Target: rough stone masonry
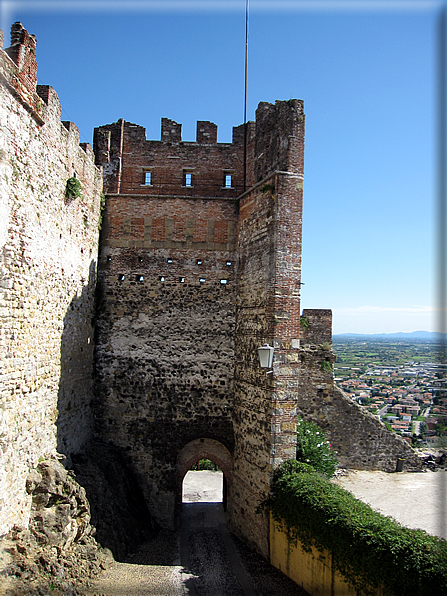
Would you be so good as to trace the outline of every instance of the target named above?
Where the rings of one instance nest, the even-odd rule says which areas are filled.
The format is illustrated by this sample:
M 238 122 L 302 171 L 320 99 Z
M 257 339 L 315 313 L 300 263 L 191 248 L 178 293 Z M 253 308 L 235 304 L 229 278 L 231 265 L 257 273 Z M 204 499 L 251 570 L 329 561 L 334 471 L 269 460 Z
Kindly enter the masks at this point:
M 93 429 L 92 398 L 94 297 L 102 178 L 89 144 L 79 144 L 79 131 L 73 123 L 61 121 L 61 106 L 53 87 L 36 84 L 36 41 L 19 22 L 12 26 L 11 47 L 0 51 L 1 80 L 0 93 L 0 190 L 1 194 L 0 213 L 0 506 L 0 535 L 5 534 L 13 525 L 28 526 L 32 496 L 26 492 L 26 478 L 39 461 L 59 452 L 67 455 L 78 452 L 91 436 Z M 66 198 L 66 181 L 75 176 L 82 186 L 82 197 L 73 199 Z
M 296 415 L 308 416 L 331 431 L 332 442 L 344 464 L 359 468 L 392 470 L 399 454 L 417 466 L 411 447 L 333 387 L 330 310 L 305 310 L 306 328 L 300 330 L 300 288 L 304 154 L 304 102 L 297 100 L 258 104 L 256 121 L 234 128 L 232 143 L 218 143 L 215 123 L 198 121 L 196 142 L 183 142 L 180 123 L 162 118 L 161 141 L 147 141 L 144 127 L 121 120 L 94 130 L 94 149 L 80 142 L 75 124 L 60 121 L 61 106 L 52 87 L 36 85 L 36 40 L 17 22 L 12 29 L 11 47 L 1 51 L 0 224 L 0 384 L 0 536 L 15 526 L 28 526 L 32 496 L 26 491 L 26 480 L 40 461 L 59 452 L 69 460 L 94 445 L 105 443 L 131 469 L 154 519 L 162 526 L 173 527 L 181 500 L 181 482 L 190 464 L 205 456 L 215 460 L 225 473 L 225 503 L 233 530 L 268 556 L 268 521 L 254 510 L 269 488 L 273 468 L 295 453 Z M 256 349 L 266 342 L 276 347 L 273 370 L 260 370 Z M 67 180 L 75 178 L 81 185 L 82 197 L 66 198 Z M 104 219 L 99 239 L 102 179 L 106 196 Z M 247 156 L 245 189 L 243 179 L 245 138 Z

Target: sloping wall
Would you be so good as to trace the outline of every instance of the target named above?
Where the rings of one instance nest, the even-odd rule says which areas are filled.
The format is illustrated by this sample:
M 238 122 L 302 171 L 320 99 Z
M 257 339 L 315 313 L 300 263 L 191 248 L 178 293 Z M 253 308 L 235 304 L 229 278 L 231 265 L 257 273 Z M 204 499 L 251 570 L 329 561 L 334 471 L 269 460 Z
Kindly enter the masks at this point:
M 300 375 L 300 397 L 298 407 L 298 414 L 305 419 L 312 420 L 330 432 L 332 448 L 337 452 L 337 457 L 341 465 L 347 468 L 381 470 L 393 473 L 396 469 L 397 457 L 404 457 L 406 469 L 420 469 L 421 461 L 409 444 L 400 436 L 388 430 L 379 419 L 354 401 L 335 385 L 332 365 L 335 360 L 335 356 L 332 351 L 332 314 L 330 310 L 317 310 L 309 309 L 302 311 L 308 325 L 301 330 L 300 358 L 301 362 Z

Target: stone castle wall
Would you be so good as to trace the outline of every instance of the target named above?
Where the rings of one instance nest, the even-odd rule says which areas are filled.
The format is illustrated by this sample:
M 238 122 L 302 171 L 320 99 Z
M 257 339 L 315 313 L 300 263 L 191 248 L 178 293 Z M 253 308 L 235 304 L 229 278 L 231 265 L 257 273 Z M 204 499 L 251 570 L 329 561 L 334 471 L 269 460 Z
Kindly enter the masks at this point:
M 79 133 L 74 124 L 60 121 L 61 108 L 56 92 L 49 86 L 36 86 L 36 40 L 18 23 L 12 27 L 12 46 L 6 50 L 0 49 L 0 194 L 0 359 L 0 535 L 6 533 L 14 524 L 26 526 L 29 518 L 30 498 L 25 489 L 26 476 L 39 460 L 58 451 L 67 455 L 80 449 L 92 432 L 93 420 L 90 404 L 92 397 L 94 290 L 101 188 L 101 172 L 95 167 L 93 152 L 89 145 L 79 145 Z M 66 181 L 75 174 L 82 186 L 82 197 L 68 202 L 65 197 Z
M 286 361 L 286 352 L 297 349 L 299 334 L 299 282 L 301 241 L 302 158 L 296 171 L 297 144 L 302 157 L 304 137 L 302 102 L 294 101 L 260 105 L 256 123 L 248 123 L 247 182 L 262 178 L 238 200 L 243 186 L 243 126 L 234 128 L 233 143 L 217 144 L 217 127 L 212 123 L 198 122 L 196 143 L 181 141 L 181 125 L 163 118 L 160 141 L 146 141 L 144 128 L 122 121 L 96 129 L 94 146 L 98 164 L 104 168 L 107 197 L 100 257 L 97 361 L 98 387 L 96 406 L 102 438 L 120 447 L 138 474 L 155 518 L 165 526 L 172 522 L 177 496 L 175 467 L 182 449 L 192 441 L 200 449 L 200 439 L 218 441 L 235 457 L 234 477 L 225 478 L 233 493 L 229 496 L 229 515 L 237 531 L 254 542 L 261 540 L 259 526 L 268 527 L 255 513 L 256 501 L 269 487 L 271 469 L 277 459 L 293 455 L 295 405 L 280 415 L 272 412 L 272 378 L 259 369 L 256 347 L 275 338 L 282 354 L 275 375 Z M 270 156 L 263 169 L 254 168 L 263 154 Z M 264 530 L 262 549 L 267 552 L 267 536 Z M 150 184 L 144 183 L 150 170 Z M 192 174 L 186 183 L 185 172 Z
M 267 540 L 264 517 L 254 512 L 260 496 L 268 492 L 270 484 L 270 440 L 272 417 L 270 398 L 273 383 L 272 376 L 259 367 L 257 349 L 265 343 L 272 345 L 275 259 L 271 240 L 274 227 L 274 198 L 271 190 L 263 191 L 259 188 L 249 192 L 241 199 L 238 235 L 238 286 L 235 337 L 236 348 L 234 370 L 235 385 L 233 422 L 235 438 L 234 484 L 233 497 L 234 511 L 233 530 L 252 543 L 259 543 L 265 551 Z
M 152 513 L 161 525 L 171 526 L 178 498 L 176 463 L 181 450 L 192 441 L 203 437 L 218 442 L 232 454 L 234 447 L 232 422 L 234 339 L 236 280 L 235 242 L 237 215 L 235 188 L 222 189 L 224 172 L 232 171 L 232 184 L 240 184 L 240 145 L 217 144 L 217 129 L 210 123 L 198 123 L 198 130 L 212 131 L 212 136 L 198 136 L 202 143 L 181 143 L 181 125 L 163 118 L 161 141 L 146 141 L 144 128 L 123 121 L 94 130 L 97 161 L 112 173 L 106 178 L 107 190 L 122 190 L 121 194 L 108 193 L 104 217 L 98 283 L 99 306 L 97 324 L 97 396 L 95 404 L 101 437 L 122 449 L 140 481 Z M 184 163 L 193 174 L 191 188 L 183 185 Z M 142 185 L 144 171 L 151 169 L 151 185 Z M 122 153 L 113 153 L 112 146 L 122 147 Z
M 407 469 L 420 469 L 421 462 L 409 444 L 401 436 L 389 431 L 378 418 L 363 408 L 335 385 L 333 371 L 334 355 L 332 351 L 331 329 L 332 325 L 332 314 L 330 310 L 309 310 L 302 311 L 308 326 L 302 328 L 300 354 L 300 396 L 298 406 L 298 414 L 308 420 L 312 420 L 330 432 L 331 444 L 341 465 L 350 468 L 366 470 L 381 470 L 392 472 L 396 470 L 397 457 L 405 458 Z

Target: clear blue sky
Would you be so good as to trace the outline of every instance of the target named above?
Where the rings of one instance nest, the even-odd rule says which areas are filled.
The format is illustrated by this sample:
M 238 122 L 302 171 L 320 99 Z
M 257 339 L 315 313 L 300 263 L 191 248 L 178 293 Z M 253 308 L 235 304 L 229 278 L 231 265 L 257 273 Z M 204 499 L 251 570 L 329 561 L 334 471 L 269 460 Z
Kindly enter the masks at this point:
M 294 98 L 305 100 L 306 126 L 302 282 L 302 308 L 333 308 L 333 331 L 365 333 L 434 330 L 436 238 L 436 26 L 440 2 L 425 1 L 345 2 L 308 2 L 251 0 L 249 34 L 248 119 L 253 119 L 258 102 Z M 52 0 L 0 1 L 6 48 L 11 24 L 18 20 L 37 37 L 38 82 L 54 86 L 61 100 L 64 119 L 75 121 L 81 132 L 81 141 L 92 141 L 93 127 L 123 119 L 145 126 L 150 139 L 160 139 L 160 119 L 165 116 L 183 124 L 183 140 L 194 140 L 196 120 L 211 120 L 219 126 L 219 141 L 230 141 L 232 127 L 243 122 L 245 26 L 245 0 L 152 1 Z

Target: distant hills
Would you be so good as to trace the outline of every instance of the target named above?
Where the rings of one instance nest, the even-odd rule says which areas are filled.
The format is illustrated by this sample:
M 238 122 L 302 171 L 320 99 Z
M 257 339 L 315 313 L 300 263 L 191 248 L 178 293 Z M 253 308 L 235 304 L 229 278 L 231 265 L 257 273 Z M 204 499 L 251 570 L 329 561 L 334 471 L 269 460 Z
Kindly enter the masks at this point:
M 344 334 L 334 334 L 332 339 L 357 339 L 372 340 L 376 339 L 405 340 L 417 340 L 434 341 L 447 340 L 447 334 L 444 334 L 437 332 L 419 331 L 415 331 L 410 333 L 405 333 L 401 332 L 395 333 L 369 334 L 346 333 Z

